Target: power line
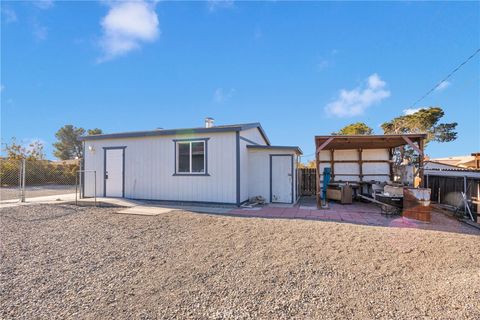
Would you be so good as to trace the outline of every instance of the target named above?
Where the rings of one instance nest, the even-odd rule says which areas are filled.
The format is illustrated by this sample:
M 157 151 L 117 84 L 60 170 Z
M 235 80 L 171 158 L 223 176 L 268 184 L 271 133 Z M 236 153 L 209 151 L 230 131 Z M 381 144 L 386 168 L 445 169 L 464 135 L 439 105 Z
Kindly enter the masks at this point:
M 411 107 L 411 108 L 415 107 L 418 103 L 424 99 L 430 94 L 437 89 L 440 85 L 446 81 L 455 73 L 467 63 L 477 54 L 480 52 L 480 48 L 479 48 L 471 55 L 464 61 L 447 75 L 446 77 L 439 82 L 431 89 L 427 92 L 414 103 Z

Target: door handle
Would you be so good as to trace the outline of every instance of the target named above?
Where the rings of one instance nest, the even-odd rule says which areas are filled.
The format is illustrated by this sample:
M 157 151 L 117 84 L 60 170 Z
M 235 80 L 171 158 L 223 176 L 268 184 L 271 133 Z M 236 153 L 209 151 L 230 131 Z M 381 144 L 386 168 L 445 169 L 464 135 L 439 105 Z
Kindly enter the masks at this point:
M 108 179 L 108 172 L 106 172 L 105 175 L 105 179 Z

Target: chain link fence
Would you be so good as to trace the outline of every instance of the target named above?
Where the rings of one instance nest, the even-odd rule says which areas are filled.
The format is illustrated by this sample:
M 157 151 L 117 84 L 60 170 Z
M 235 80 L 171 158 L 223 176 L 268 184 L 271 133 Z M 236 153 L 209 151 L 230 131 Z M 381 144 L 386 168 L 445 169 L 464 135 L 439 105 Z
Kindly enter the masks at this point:
M 7 159 L 2 160 L 0 170 L 1 183 L 0 200 L 27 200 L 31 198 L 59 195 L 74 194 L 76 190 L 76 181 L 80 167 L 80 160 L 53 161 L 45 160 L 25 160 Z
M 0 200 L 9 200 L 20 199 L 22 190 L 21 191 L 22 177 L 22 160 L 12 159 L 0 159 Z

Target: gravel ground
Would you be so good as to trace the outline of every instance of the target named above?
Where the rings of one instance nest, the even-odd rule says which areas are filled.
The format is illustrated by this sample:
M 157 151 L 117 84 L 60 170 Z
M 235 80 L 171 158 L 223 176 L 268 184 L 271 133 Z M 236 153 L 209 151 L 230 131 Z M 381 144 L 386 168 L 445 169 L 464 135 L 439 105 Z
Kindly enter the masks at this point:
M 26 186 L 25 191 L 25 196 L 28 200 L 28 198 L 56 195 L 61 195 L 71 193 L 75 193 L 76 185 L 43 185 L 41 186 Z M 0 200 L 6 200 L 19 199 L 19 194 L 20 192 L 18 186 L 16 187 L 0 187 Z
M 271 319 L 308 318 L 331 319 L 337 318 L 432 319 L 480 319 L 480 236 L 422 230 L 377 227 L 316 221 L 226 217 L 177 211 L 159 216 L 132 216 L 110 214 L 119 209 L 107 208 L 79 208 L 67 205 L 38 205 L 1 209 L 0 318 L 87 319 L 220 318 L 258 318 Z

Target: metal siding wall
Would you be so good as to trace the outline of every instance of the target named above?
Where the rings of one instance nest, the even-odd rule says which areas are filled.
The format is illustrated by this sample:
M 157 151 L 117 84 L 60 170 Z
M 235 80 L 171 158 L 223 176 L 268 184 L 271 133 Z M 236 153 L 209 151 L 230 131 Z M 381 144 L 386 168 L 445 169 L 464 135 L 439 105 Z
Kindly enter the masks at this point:
M 253 129 L 244 130 L 240 132 L 240 135 L 245 138 L 257 143 L 257 144 L 262 145 L 266 145 L 266 144 L 262 136 L 257 128 L 251 128 Z
M 241 202 L 249 199 L 250 195 L 249 190 L 250 185 L 249 180 L 250 177 L 249 172 L 250 163 L 249 158 L 249 154 L 248 150 L 245 146 L 253 144 L 241 139 L 240 140 L 240 163 L 241 169 L 240 174 L 241 178 L 240 191 L 240 200 Z M 266 144 L 257 128 L 251 128 L 253 129 L 244 130 L 240 132 L 240 136 L 252 141 L 260 145 L 266 145 Z
M 236 165 L 235 132 L 215 133 L 207 135 L 169 136 L 138 138 L 87 141 L 86 156 L 86 170 L 97 170 L 97 196 L 103 196 L 103 147 L 116 146 L 126 146 L 125 155 L 125 198 L 161 200 L 192 201 L 236 203 Z M 209 138 L 208 143 L 208 172 L 211 176 L 173 176 L 175 163 L 174 139 L 182 139 L 185 138 Z M 94 145 L 95 153 L 88 151 L 88 145 Z
M 270 154 L 294 154 L 296 153 L 284 150 L 266 150 L 250 149 L 248 152 L 248 177 L 248 198 L 260 195 L 265 198 L 266 202 L 270 202 Z M 295 180 L 293 180 L 294 184 L 294 202 L 296 197 L 295 188 L 296 190 Z M 296 165 L 294 162 L 294 170 L 292 179 L 294 179 L 296 169 Z
M 85 145 L 84 166 L 84 170 L 96 170 L 97 166 L 102 166 L 102 172 L 103 172 L 103 149 L 97 150 L 94 152 L 89 151 L 89 146 L 93 146 L 95 148 L 95 144 L 89 141 L 85 141 Z M 95 175 L 89 171 L 84 174 L 84 195 L 87 197 L 93 197 L 95 194 L 95 183 L 94 179 Z M 96 174 L 96 182 L 97 196 L 103 196 L 103 174 L 97 171 Z M 101 163 L 98 162 L 101 161 Z

